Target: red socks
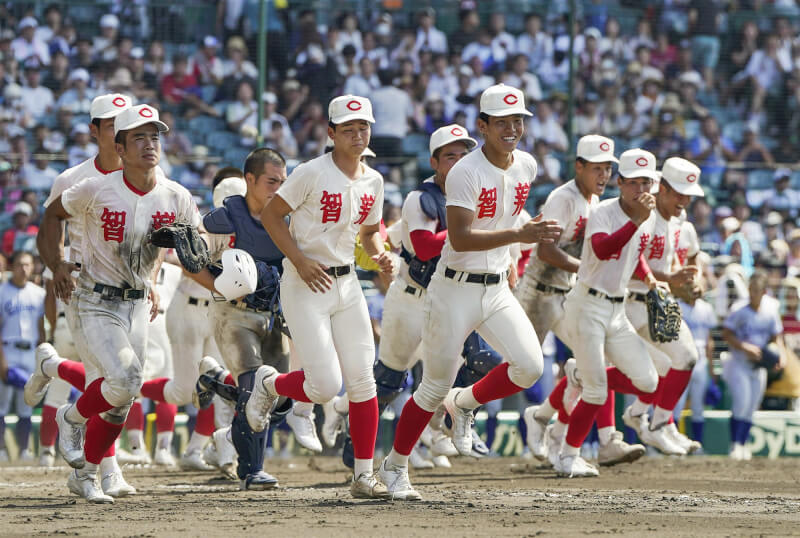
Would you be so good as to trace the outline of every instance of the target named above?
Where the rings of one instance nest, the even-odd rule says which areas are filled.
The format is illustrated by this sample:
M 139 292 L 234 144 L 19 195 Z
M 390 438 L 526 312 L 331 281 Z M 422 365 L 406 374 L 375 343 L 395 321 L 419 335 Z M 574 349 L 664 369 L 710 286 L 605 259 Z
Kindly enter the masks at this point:
M 275 391 L 279 394 L 293 399 L 297 401 L 310 403 L 311 401 L 306 394 L 303 388 L 303 384 L 305 380 L 305 373 L 301 370 L 296 370 L 285 374 L 278 375 L 275 381 Z
M 224 383 L 228 385 L 235 386 L 236 386 L 236 383 L 232 375 L 233 374 L 228 373 L 224 380 Z
M 214 405 L 212 404 L 209 408 L 198 410 L 196 418 L 195 427 L 194 431 L 200 435 L 203 435 L 208 437 L 212 436 L 215 430 L 214 411 Z
M 165 402 L 164 387 L 169 380 L 169 378 L 160 378 L 144 382 L 140 391 L 143 397 L 159 402 Z
M 128 413 L 125 425 L 128 430 L 136 430 L 140 431 L 144 430 L 145 421 L 142 406 L 140 402 L 136 401 L 132 405 Z
M 106 400 L 102 394 L 101 389 L 101 385 L 105 378 L 100 378 L 93 381 L 86 389 L 83 395 L 76 401 L 76 408 L 82 417 L 89 418 L 109 410 L 115 407 Z
M 607 399 L 597 412 L 596 419 L 598 429 L 606 427 L 615 427 L 615 418 L 614 414 L 615 406 L 615 392 L 609 389 Z
M 558 382 L 553 389 L 548 398 L 551 406 L 555 409 L 560 411 L 563 407 L 563 400 L 568 381 L 566 376 L 563 376 Z
M 376 441 L 379 418 L 378 403 L 376 396 L 371 399 L 363 402 L 349 402 L 350 426 L 350 433 L 353 445 L 354 457 L 357 459 L 372 459 L 374 455 L 374 449 Z
M 58 366 L 58 374 L 61 379 L 67 382 L 80 391 L 84 391 L 86 387 L 85 374 L 85 369 L 83 364 L 79 362 L 68 360 L 63 360 Z
M 394 449 L 399 455 L 408 456 L 418 441 L 425 427 L 433 416 L 433 412 L 426 411 L 417 405 L 412 395 L 405 405 L 398 421 L 395 433 Z
M 596 414 L 602 406 L 594 404 L 586 403 L 581 397 L 570 416 L 569 426 L 567 430 L 566 443 L 573 447 L 580 447 L 588 434 L 595 419 Z
M 660 383 L 663 387 L 660 392 L 659 398 L 656 401 L 656 405 L 662 409 L 669 410 L 673 410 L 677 404 L 690 381 L 692 370 L 677 370 L 671 368 L 663 379 L 663 383 Z
M 174 430 L 175 418 L 178 409 L 177 405 L 164 402 L 158 402 L 156 405 L 156 429 L 157 433 L 170 432 Z
M 44 446 L 54 446 L 57 438 L 58 428 L 55 419 L 57 408 L 46 405 L 42 409 L 40 432 L 40 444 Z
M 648 404 L 653 402 L 655 398 L 655 393 L 646 393 L 635 387 L 630 378 L 613 366 L 607 369 L 607 382 L 609 389 L 620 392 L 624 394 L 630 394 L 635 395 L 643 402 Z
M 85 444 L 84 450 L 86 461 L 93 464 L 99 464 L 112 447 L 119 434 L 123 428 L 123 424 L 112 424 L 104 420 L 98 415 L 94 415 L 89 420 L 86 427 Z
M 495 367 L 479 381 L 472 386 L 472 392 L 475 400 L 482 404 L 498 399 L 505 398 L 525 389 L 517 385 L 510 380 L 508 373 L 510 367 L 510 363 L 504 363 Z

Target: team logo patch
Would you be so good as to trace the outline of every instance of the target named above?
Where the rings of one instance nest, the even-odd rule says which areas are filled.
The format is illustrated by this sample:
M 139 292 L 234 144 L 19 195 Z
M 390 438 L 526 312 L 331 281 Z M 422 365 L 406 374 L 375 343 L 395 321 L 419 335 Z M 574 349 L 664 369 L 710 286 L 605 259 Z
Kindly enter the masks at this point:
M 686 177 L 687 182 L 692 183 L 696 182 L 698 178 L 697 177 L 695 174 L 691 174 Z
M 117 97 L 112 100 L 112 104 L 117 107 L 119 108 L 123 108 L 127 105 L 127 101 L 122 97 Z
M 605 152 L 610 151 L 610 145 L 606 142 L 602 142 L 599 146 L 600 150 Z
M 354 100 L 350 100 L 346 105 L 347 108 L 352 111 L 357 111 L 361 109 L 362 108 L 362 104 L 358 101 Z
M 503 99 L 504 102 L 509 105 L 513 105 L 517 104 L 518 100 L 518 99 L 515 95 L 510 93 L 506 95 Z
M 464 135 L 463 130 L 459 127 L 455 127 L 451 129 L 451 134 L 455 136 L 462 136 Z
M 152 110 L 149 108 L 143 108 L 139 111 L 139 115 L 146 118 L 152 118 L 154 114 Z
M 635 162 L 638 166 L 642 167 L 646 167 L 648 165 L 648 161 L 647 158 L 643 157 L 638 157 Z

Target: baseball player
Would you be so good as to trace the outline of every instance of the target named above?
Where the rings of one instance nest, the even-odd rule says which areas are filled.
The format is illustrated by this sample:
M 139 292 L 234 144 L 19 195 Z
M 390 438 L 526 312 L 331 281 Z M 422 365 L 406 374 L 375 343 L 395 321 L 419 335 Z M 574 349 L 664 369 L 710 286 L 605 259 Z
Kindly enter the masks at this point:
M 658 178 L 654 156 L 646 151 L 635 149 L 624 152 L 620 157 L 618 182 L 621 195 L 597 204 L 588 219 L 578 272 L 578 283 L 567 295 L 564 306 L 565 318 L 571 321 L 568 338 L 575 356 L 582 389 L 580 398 L 571 413 L 566 435 L 555 469 L 559 475 L 568 477 L 597 476 L 598 471 L 580 456 L 580 448 L 590 429 L 597 413 L 607 400 L 609 387 L 616 389 L 624 382 L 631 392 L 653 393 L 656 389 L 658 376 L 642 339 L 638 336 L 625 315 L 625 296 L 626 286 L 634 270 L 651 288 L 657 284 L 642 254 L 653 232 L 655 217 L 652 211 L 656 203 L 650 192 L 654 180 Z M 604 358 L 616 366 L 607 371 Z
M 568 330 L 572 320 L 564 321 L 564 304 L 567 293 L 573 288 L 580 263 L 579 257 L 583 247 L 585 227 L 591 212 L 597 205 L 611 177 L 613 164 L 619 162 L 614 155 L 614 141 L 598 135 L 586 135 L 578 141 L 574 178 L 551 192 L 541 210 L 544 218 L 556 220 L 565 228 L 557 243 L 543 243 L 535 246 L 521 284 L 517 291 L 517 296 L 531 321 L 541 342 L 551 330 L 563 342 L 568 342 Z M 543 460 L 545 455 L 544 432 L 551 417 L 562 408 L 569 377 L 565 375 L 542 405 L 528 407 L 523 414 L 527 428 L 527 442 L 534 456 Z M 634 460 L 644 455 L 644 447 L 626 444 L 612 424 L 603 421 L 610 415 L 605 413 L 597 417 L 600 442 L 598 461 L 605 465 Z M 556 420 L 553 436 L 560 439 L 566 431 L 566 419 L 563 415 L 561 420 Z M 613 394 L 609 393 L 609 397 L 613 403 Z
M 18 420 L 15 433 L 19 450 L 19 460 L 28 461 L 33 460 L 33 454 L 28 448 L 31 429 L 31 407 L 24 401 L 23 390 L 11 386 L 5 383 L 9 367 L 16 367 L 29 374 L 35 369 L 35 347 L 44 341 L 44 308 L 45 290 L 30 281 L 34 268 L 34 261 L 31 254 L 19 250 L 10 257 L 12 277 L 0 286 L 0 335 L 2 339 L 0 350 L 0 394 L 0 451 L 6 452 L 4 436 L 5 432 L 5 417 L 9 412 L 13 399 Z
M 49 205 L 45 213 L 37 242 L 43 261 L 53 271 L 56 294 L 76 308 L 77 320 L 75 342 L 86 368 L 86 389 L 76 403 L 59 407 L 56 417 L 59 428 L 59 448 L 66 461 L 75 468 L 68 481 L 70 491 L 95 503 L 111 503 L 113 498 L 103 493 L 97 479 L 97 467 L 106 451 L 112 446 L 123 426 L 128 409 L 141 388 L 147 338 L 147 324 L 158 312 L 158 298 L 152 288 L 152 277 L 161 258 L 160 249 L 148 241 L 150 231 L 175 222 L 199 225 L 199 215 L 191 195 L 185 188 L 155 173 L 160 157 L 160 133 L 169 129 L 158 117 L 158 111 L 148 104 L 127 108 L 114 118 L 115 148 L 123 163 L 122 169 L 105 177 L 89 177 L 66 190 Z M 84 225 L 84 252 L 77 287 L 70 274 L 77 267 L 64 259 L 60 243 L 63 221 L 81 219 Z
M 500 83 L 487 89 L 481 94 L 478 127 L 485 141 L 481 149 L 470 153 L 454 165 L 446 179 L 446 213 L 448 230 L 441 256 L 426 295 L 423 319 L 423 377 L 419 387 L 405 406 L 397 425 L 393 448 L 378 470 L 393 498 L 407 500 L 419 499 L 408 478 L 408 456 L 436 410 L 443 402 L 453 421 L 453 442 L 460 454 L 470 455 L 472 447 L 472 410 L 489 401 L 510 396 L 532 385 L 542 373 L 542 353 L 533 327 L 507 284 L 507 276 L 512 262 L 509 246 L 514 243 L 553 242 L 562 230 L 555 221 L 536 218 L 517 228 L 513 226 L 526 201 L 538 166 L 532 156 L 515 149 L 524 131 L 523 117 L 532 115 L 525 109 L 523 92 Z M 477 383 L 469 387 L 452 389 L 459 366 L 462 343 L 472 331 L 477 331 L 507 362 L 495 367 Z
M 679 433 L 672 418 L 672 412 L 687 386 L 698 357 L 696 346 L 690 328 L 682 322 L 679 339 L 666 343 L 654 342 L 650 336 L 645 298 L 648 287 L 643 281 L 633 278 L 629 284 L 629 299 L 626 303 L 626 313 L 635 330 L 644 340 L 661 379 L 656 399 L 649 403 L 651 396 L 640 397 L 622 414 L 625 424 L 637 431 L 641 440 L 667 454 L 681 455 L 700 449 L 700 444 L 691 440 Z M 676 251 L 680 237 L 681 223 L 679 217 L 693 196 L 703 196 L 703 191 L 699 184 L 700 168 L 680 157 L 671 157 L 664 162 L 656 203 L 654 228 L 643 247 L 642 253 L 656 280 L 667 283 L 674 288 L 693 284 L 699 274 L 695 265 L 681 267 Z M 654 406 L 653 417 L 649 420 L 646 413 L 651 402 Z M 661 429 L 665 430 L 663 436 L 656 433 Z
M 782 346 L 783 325 L 781 319 L 779 301 L 767 295 L 768 277 L 764 270 L 759 269 L 754 271 L 749 280 L 749 298 L 746 302 L 736 304 L 723 323 L 723 336 L 730 349 L 730 356 L 723 364 L 723 377 L 732 394 L 732 415 L 730 424 L 731 444 L 730 457 L 735 460 L 747 460 L 752 457 L 745 446 L 752 423 L 753 414 L 760 406 L 766 386 L 767 373 L 765 369 L 757 364 L 761 359 L 765 347 L 772 342 Z M 780 353 L 779 367 L 783 367 L 784 354 Z
M 373 458 L 379 417 L 376 387 L 372 369 L 375 353 L 367 306 L 354 270 L 354 246 L 357 232 L 365 250 L 378 264 L 382 272 L 391 274 L 393 259 L 385 252 L 379 229 L 383 206 L 383 180 L 380 174 L 361 161 L 362 153 L 369 143 L 373 119 L 371 102 L 364 97 L 345 95 L 333 99 L 329 105 L 329 136 L 335 142 L 333 151 L 298 166 L 261 214 L 262 222 L 277 246 L 285 254 L 281 293 L 283 308 L 302 369 L 282 375 L 268 365 L 259 368 L 246 411 L 248 422 L 256 432 L 265 428 L 274 402 L 281 395 L 305 402 L 324 403 L 336 396 L 343 382 L 349 398 L 350 431 L 354 450 L 354 473 L 350 491 L 354 497 L 386 497 L 386 488 L 373 473 Z M 284 218 L 291 214 L 291 222 L 288 226 Z
M 97 142 L 98 155 L 62 172 L 55 180 L 49 196 L 44 205 L 49 206 L 66 190 L 84 179 L 92 177 L 106 177 L 122 168 L 122 162 L 115 148 L 114 118 L 131 106 L 131 97 L 120 94 L 107 94 L 95 97 L 90 106 L 90 132 Z M 36 368 L 25 387 L 26 401 L 31 405 L 38 403 L 47 390 L 51 379 L 60 379 L 67 382 L 77 390 L 83 391 L 85 387 L 85 374 L 81 356 L 70 349 L 69 341 L 74 340 L 78 325 L 77 312 L 74 304 L 64 306 L 64 319 L 70 337 L 62 324 L 55 346 L 45 343 L 38 347 Z M 124 480 L 115 456 L 113 444 L 100 464 L 101 483 L 104 491 L 113 497 L 117 497 L 135 493 L 135 489 Z M 70 248 L 64 250 L 65 258 L 78 269 L 82 263 L 83 219 L 70 219 L 68 229 Z M 47 396 L 46 406 L 43 410 L 43 420 L 55 420 L 56 408 L 66 403 L 68 392 L 63 385 L 54 389 L 55 393 Z M 51 431 L 49 441 L 55 443 L 57 430 L 54 424 L 42 426 Z M 62 226 L 60 245 L 65 240 Z M 46 373 L 43 367 L 46 363 L 48 367 Z M 77 279 L 77 270 L 72 276 Z

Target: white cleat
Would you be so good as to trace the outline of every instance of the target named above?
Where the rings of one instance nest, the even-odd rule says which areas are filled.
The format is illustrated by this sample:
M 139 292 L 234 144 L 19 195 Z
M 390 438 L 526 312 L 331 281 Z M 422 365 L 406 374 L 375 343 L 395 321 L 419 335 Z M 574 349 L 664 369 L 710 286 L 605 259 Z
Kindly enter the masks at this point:
M 666 455 L 674 455 L 679 456 L 686 455 L 686 451 L 673 441 L 669 437 L 666 430 L 666 425 L 662 425 L 654 429 L 649 425 L 645 417 L 642 421 L 642 425 L 643 429 L 638 432 L 640 438 L 643 443 L 654 447 Z
M 389 463 L 386 457 L 379 467 L 378 474 L 388 490 L 388 494 L 391 499 L 407 501 L 421 500 L 420 494 L 414 490 L 410 482 L 407 467 L 396 466 Z
M 309 415 L 296 414 L 293 408 L 286 416 L 286 422 L 293 432 L 298 443 L 303 447 L 313 452 L 317 453 L 322 452 L 323 447 L 317 434 L 315 420 L 315 416 L 313 412 Z
M 234 446 L 228 437 L 230 430 L 230 426 L 228 427 L 219 429 L 215 431 L 212 437 L 216 455 L 217 465 L 221 472 L 228 478 L 234 480 L 238 480 L 236 469 L 238 461 L 238 455 Z
M 555 467 L 560 457 L 561 448 L 562 448 L 565 435 L 561 436 L 557 436 L 555 433 L 555 429 L 553 423 L 545 429 L 545 442 L 547 450 L 547 462 L 553 467 Z
M 635 461 L 640 458 L 645 454 L 646 450 L 644 446 L 640 444 L 629 444 L 624 441 L 622 432 L 614 431 L 611 436 L 610 442 L 605 445 L 600 444 L 598 450 L 598 464 L 602 466 L 611 466 L 620 463 L 629 463 Z
M 176 467 L 177 463 L 169 448 L 157 448 L 152 462 L 156 465 L 168 467 Z
M 738 443 L 734 443 L 729 453 L 729 458 L 735 461 L 744 461 L 744 446 Z
M 470 455 L 475 458 L 481 458 L 485 457 L 490 454 L 490 449 L 483 440 L 478 434 L 474 427 L 471 431 L 472 443 L 472 447 Z
M 49 385 L 51 378 L 44 373 L 42 366 L 43 362 L 52 357 L 58 357 L 58 354 L 53 346 L 48 343 L 42 343 L 36 349 L 35 355 L 36 361 L 33 373 L 24 385 L 23 394 L 24 400 L 26 404 L 32 407 L 36 406 L 43 398 Z
M 129 451 L 122 449 L 117 449 L 117 461 L 121 464 L 144 465 L 148 465 L 152 463 L 151 458 L 145 447 L 138 447 Z
M 216 446 L 212 439 L 204 448 L 202 453 L 203 459 L 206 463 L 214 468 L 219 468 L 218 457 Z
M 430 469 L 435 467 L 433 461 L 425 458 L 420 452 L 419 448 L 415 446 L 409 456 L 409 462 L 410 466 L 416 469 Z
M 357 477 L 353 477 L 350 489 L 351 495 L 355 498 L 373 498 L 384 499 L 389 497 L 386 485 L 380 480 L 376 473 L 372 472 L 364 472 Z
M 632 429 L 638 433 L 643 429 L 643 423 L 649 422 L 649 418 L 646 414 L 640 415 L 633 415 L 631 407 L 625 409 L 622 416 L 624 424 Z
M 26 449 L 21 452 L 20 453 L 18 459 L 21 462 L 32 462 L 35 460 L 35 456 L 33 452 L 29 449 Z
M 58 408 L 56 415 L 56 421 L 59 431 L 58 441 L 59 449 L 66 462 L 72 467 L 76 469 L 82 469 L 85 465 L 84 446 L 85 424 L 74 424 L 67 420 L 65 414 L 72 404 L 65 404 Z
M 55 447 L 49 447 L 43 446 L 39 448 L 41 452 L 39 460 L 39 464 L 41 467 L 45 467 L 49 468 L 55 466 Z
M 527 428 L 526 443 L 532 454 L 537 460 L 544 461 L 547 456 L 547 452 L 544 441 L 544 435 L 547 424 L 536 419 L 535 413 L 539 408 L 539 406 L 530 406 L 523 411 L 523 418 Z
M 468 456 L 472 455 L 472 448 L 473 442 L 472 431 L 472 427 L 474 419 L 472 410 L 460 408 L 455 402 L 457 395 L 464 389 L 458 388 L 452 388 L 443 402 L 450 416 L 453 424 L 452 429 L 452 440 L 454 445 L 459 453 L 464 456 Z
M 584 460 L 580 455 L 570 456 L 563 456 L 562 454 L 554 467 L 558 476 L 563 477 L 572 478 L 595 477 L 599 475 L 598 470 L 593 466 Z
M 101 483 L 102 491 L 107 495 L 113 498 L 119 498 L 131 495 L 135 495 L 137 491 L 135 488 L 126 482 L 122 474 L 121 470 L 118 469 L 102 476 Z
M 674 422 L 669 424 L 665 427 L 668 436 L 672 441 L 683 449 L 688 454 L 692 454 L 702 449 L 702 444 L 689 438 L 680 432 L 678 430 Z
M 179 463 L 180 468 L 185 471 L 212 471 L 214 468 L 205 461 L 203 457 L 203 451 L 200 449 L 196 449 L 189 452 L 185 452 L 180 458 Z
M 331 448 L 335 446 L 338 435 L 345 431 L 346 423 L 346 416 L 337 412 L 334 404 L 335 398 L 323 405 L 324 420 L 322 427 L 321 435 L 325 445 Z
M 453 444 L 452 439 L 443 432 L 438 430 L 432 430 L 431 444 L 428 448 L 433 456 L 447 456 L 445 457 L 456 456 L 459 454 L 457 450 Z
M 439 455 L 437 456 L 433 456 L 432 460 L 435 467 L 439 468 L 453 468 L 451 463 L 446 455 Z
M 87 500 L 88 502 L 98 504 L 114 504 L 114 499 L 110 496 L 105 494 L 101 488 L 97 478 L 97 472 L 89 472 L 78 469 L 71 471 L 67 483 L 69 491 L 74 494 Z
M 256 372 L 253 390 L 245 406 L 245 413 L 248 424 L 255 432 L 261 432 L 267 427 L 272 409 L 278 397 L 270 393 L 264 386 L 264 382 L 273 380 L 278 374 L 277 370 L 271 366 L 263 365 Z

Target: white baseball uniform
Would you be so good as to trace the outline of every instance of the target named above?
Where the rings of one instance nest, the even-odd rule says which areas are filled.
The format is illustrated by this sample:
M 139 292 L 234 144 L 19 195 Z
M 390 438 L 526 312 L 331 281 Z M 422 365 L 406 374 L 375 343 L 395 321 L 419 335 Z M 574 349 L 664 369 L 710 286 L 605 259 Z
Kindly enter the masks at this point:
M 569 290 L 574 286 L 576 275 L 555 267 L 541 260 L 538 255 L 538 245 L 534 245 L 530 260 L 526 268 L 524 276 L 516 292 L 517 297 L 532 323 L 541 343 L 549 331 L 553 331 L 563 342 L 567 339 L 567 331 L 559 325 L 564 316 L 564 301 Z M 557 220 L 563 229 L 557 245 L 561 250 L 574 257 L 579 258 L 583 247 L 585 227 L 591 211 L 600 201 L 594 194 L 588 202 L 573 179 L 552 191 L 541 208 L 542 218 L 546 220 Z
M 650 393 L 656 389 L 659 378 L 644 342 L 638 335 L 625 314 L 625 302 L 626 286 L 637 265 L 642 250 L 647 246 L 653 233 L 656 218 L 653 214 L 639 226 L 622 248 L 605 261 L 596 254 L 591 239 L 594 234 L 612 234 L 632 221 L 621 209 L 619 197 L 599 202 L 588 219 L 578 275 L 578 283 L 567 296 L 565 304 L 565 317 L 570 320 L 570 342 L 581 376 L 582 398 L 586 403 L 598 405 L 605 403 L 608 393 L 605 358 L 628 377 L 638 389 Z
M 303 388 L 307 397 L 315 403 L 324 403 L 336 396 L 343 382 L 352 403 L 368 401 L 377 395 L 372 368 L 375 354 L 371 328 L 366 302 L 353 267 L 355 242 L 360 225 L 375 225 L 380 222 L 383 206 L 383 179 L 378 172 L 363 164 L 363 174 L 354 181 L 345 176 L 335 164 L 330 153 L 298 165 L 277 193 L 291 207 L 290 233 L 304 255 L 328 267 L 350 267 L 349 273 L 332 278 L 332 288 L 323 293 L 314 293 L 300 277 L 290 260 L 284 259 L 284 271 L 281 283 L 281 294 L 283 310 L 305 378 Z
M 149 308 L 147 297 L 152 271 L 159 254 L 159 248 L 149 243 L 147 236 L 152 230 L 174 222 L 184 222 L 195 226 L 199 225 L 199 214 L 190 193 L 182 186 L 159 175 L 154 188 L 146 193 L 139 191 L 125 179 L 123 170 L 100 177 L 87 178 L 66 190 L 61 195 L 62 205 L 72 220 L 82 220 L 84 225 L 82 264 L 77 287 L 70 302 L 77 313 L 77 331 L 74 335 L 76 346 L 85 364 L 87 385 L 97 378 L 104 378 L 101 388 L 104 398 L 111 404 L 123 409 L 121 417 L 140 390 L 146 349 Z M 108 286 L 136 290 L 142 298 L 125 299 L 111 296 Z M 107 286 L 103 291 L 93 291 L 99 286 Z
M 80 361 L 66 317 L 67 307 L 62 300 L 56 298 L 56 306 L 57 316 L 55 326 L 53 330 L 53 344 L 59 356 L 67 359 Z M 44 398 L 42 405 L 57 408 L 67 403 L 73 386 L 58 377 L 52 379 Z M 48 268 L 44 268 L 43 275 L 44 280 L 52 280 L 53 276 L 52 271 Z M 65 258 L 70 259 L 70 247 L 66 246 L 64 250 Z M 73 276 L 77 278 L 78 273 L 74 271 Z
M 460 353 L 466 337 L 475 330 L 511 364 L 508 373 L 511 382 L 523 388 L 531 386 L 542 374 L 543 358 L 538 339 L 529 319 L 507 285 L 506 276 L 512 261 L 509 244 L 487 251 L 459 252 L 453 249 L 448 236 L 426 296 L 423 329 L 423 380 L 414 395 L 415 403 L 425 411 L 433 412 L 442 404 L 454 381 L 461 363 Z M 473 230 L 491 230 L 512 228 L 526 201 L 533 181 L 537 175 L 537 165 L 533 156 L 518 150 L 513 151 L 513 164 L 504 171 L 491 164 L 480 149 L 459 160 L 449 172 L 446 181 L 447 205 L 474 211 Z M 480 274 L 486 283 L 471 282 L 467 279 L 481 279 Z
M 161 267 L 155 284 L 155 288 L 159 295 L 159 309 L 156 317 L 150 324 L 148 330 L 147 359 L 143 376 L 145 380 L 165 377 L 170 378 L 174 377 L 173 359 L 171 343 L 167 331 L 166 313 L 175 295 L 178 282 L 182 274 L 181 267 L 165 262 Z M 189 400 L 180 405 L 191 402 Z
M 675 252 L 681 266 L 685 266 L 690 258 L 697 255 L 700 250 L 700 245 L 696 230 L 693 224 L 687 220 L 682 220 L 679 235 Z

